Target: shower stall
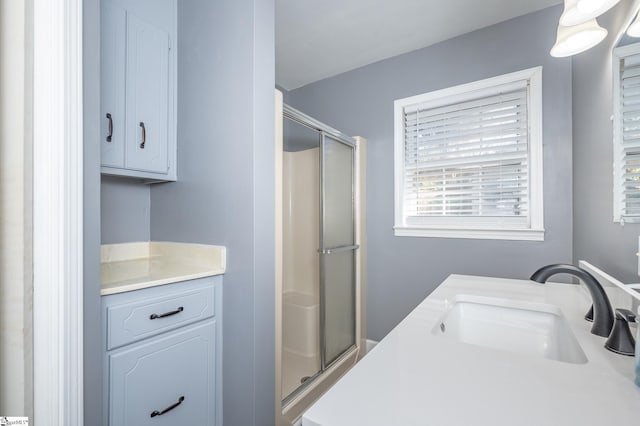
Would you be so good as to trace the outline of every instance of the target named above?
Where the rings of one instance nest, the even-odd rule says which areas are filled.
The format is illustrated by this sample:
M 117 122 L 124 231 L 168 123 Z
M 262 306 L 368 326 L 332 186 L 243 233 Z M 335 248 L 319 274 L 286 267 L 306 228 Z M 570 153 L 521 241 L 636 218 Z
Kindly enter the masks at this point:
M 276 318 L 277 333 L 276 350 L 276 390 L 278 425 L 291 425 L 305 409 L 356 362 L 365 335 L 363 329 L 364 255 L 365 247 L 363 199 L 365 141 L 361 138 L 351 138 L 287 105 L 276 105 L 276 111 L 282 114 L 277 119 L 276 156 L 277 193 Z

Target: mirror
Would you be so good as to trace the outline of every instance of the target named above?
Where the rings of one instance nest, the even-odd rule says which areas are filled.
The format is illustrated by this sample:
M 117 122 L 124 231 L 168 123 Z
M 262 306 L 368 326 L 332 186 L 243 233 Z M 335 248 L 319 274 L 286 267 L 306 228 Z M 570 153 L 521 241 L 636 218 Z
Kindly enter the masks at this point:
M 617 42 L 613 48 L 612 55 L 612 66 L 613 156 L 614 177 L 613 188 L 613 207 L 614 221 L 621 224 L 630 223 L 640 223 L 640 37 L 632 37 L 627 30 L 632 23 L 636 13 L 629 13 L 625 18 Z
M 640 5 L 635 2 L 631 6 L 630 12 L 626 19 L 624 20 L 617 38 L 617 42 L 614 48 L 620 47 L 640 42 L 640 20 L 638 16 Z

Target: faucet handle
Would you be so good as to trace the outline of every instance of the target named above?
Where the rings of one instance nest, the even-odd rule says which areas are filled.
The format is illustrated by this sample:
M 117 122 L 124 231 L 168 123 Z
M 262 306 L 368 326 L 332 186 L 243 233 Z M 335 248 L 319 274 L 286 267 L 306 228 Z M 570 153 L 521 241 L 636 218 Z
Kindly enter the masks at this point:
M 616 319 L 621 319 L 625 320 L 629 323 L 636 322 L 638 319 L 635 313 L 629 309 L 617 308 L 615 312 L 616 314 Z
M 605 344 L 605 348 L 613 352 L 623 355 L 634 356 L 635 352 L 635 340 L 632 335 L 629 326 L 629 322 L 636 322 L 637 318 L 635 314 L 631 310 L 619 308 L 615 312 L 615 322 L 610 335 Z

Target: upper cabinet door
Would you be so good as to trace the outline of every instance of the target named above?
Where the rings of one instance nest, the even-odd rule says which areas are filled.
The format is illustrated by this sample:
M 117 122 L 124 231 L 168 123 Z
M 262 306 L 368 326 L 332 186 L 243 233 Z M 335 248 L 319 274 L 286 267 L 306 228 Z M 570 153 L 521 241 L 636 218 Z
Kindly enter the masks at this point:
M 140 19 L 131 13 L 127 15 L 126 58 L 126 109 L 127 121 L 126 168 L 149 172 L 164 173 L 168 171 L 169 86 L 168 82 L 170 38 L 168 33 Z
M 101 124 L 100 128 L 101 162 L 103 166 L 123 167 L 125 151 L 125 54 L 126 32 L 126 11 L 108 1 L 101 1 L 101 23 L 102 27 L 101 46 Z

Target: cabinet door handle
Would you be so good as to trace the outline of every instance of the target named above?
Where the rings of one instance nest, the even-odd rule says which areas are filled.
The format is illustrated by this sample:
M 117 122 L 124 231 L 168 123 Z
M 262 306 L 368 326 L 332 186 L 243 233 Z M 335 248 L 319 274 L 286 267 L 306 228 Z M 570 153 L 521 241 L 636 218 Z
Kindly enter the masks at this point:
M 185 309 L 181 306 L 176 309 L 176 310 L 168 312 L 161 314 L 155 314 L 150 315 L 150 320 L 152 320 L 166 317 L 174 315 L 179 313 L 183 311 Z
M 158 416 L 160 416 L 172 410 L 177 407 L 184 401 L 185 397 L 181 396 L 178 400 L 177 402 L 166 408 L 161 411 L 157 411 L 157 410 L 153 411 L 150 415 L 151 418 Z
M 106 138 L 107 143 L 108 142 L 112 142 L 113 130 L 113 121 L 111 113 L 107 113 L 106 116 L 106 117 L 108 120 L 108 134 Z
M 146 130 L 144 122 L 140 122 L 139 125 L 141 127 L 142 131 L 142 141 L 140 144 L 140 148 L 143 149 L 145 148 L 146 138 Z

